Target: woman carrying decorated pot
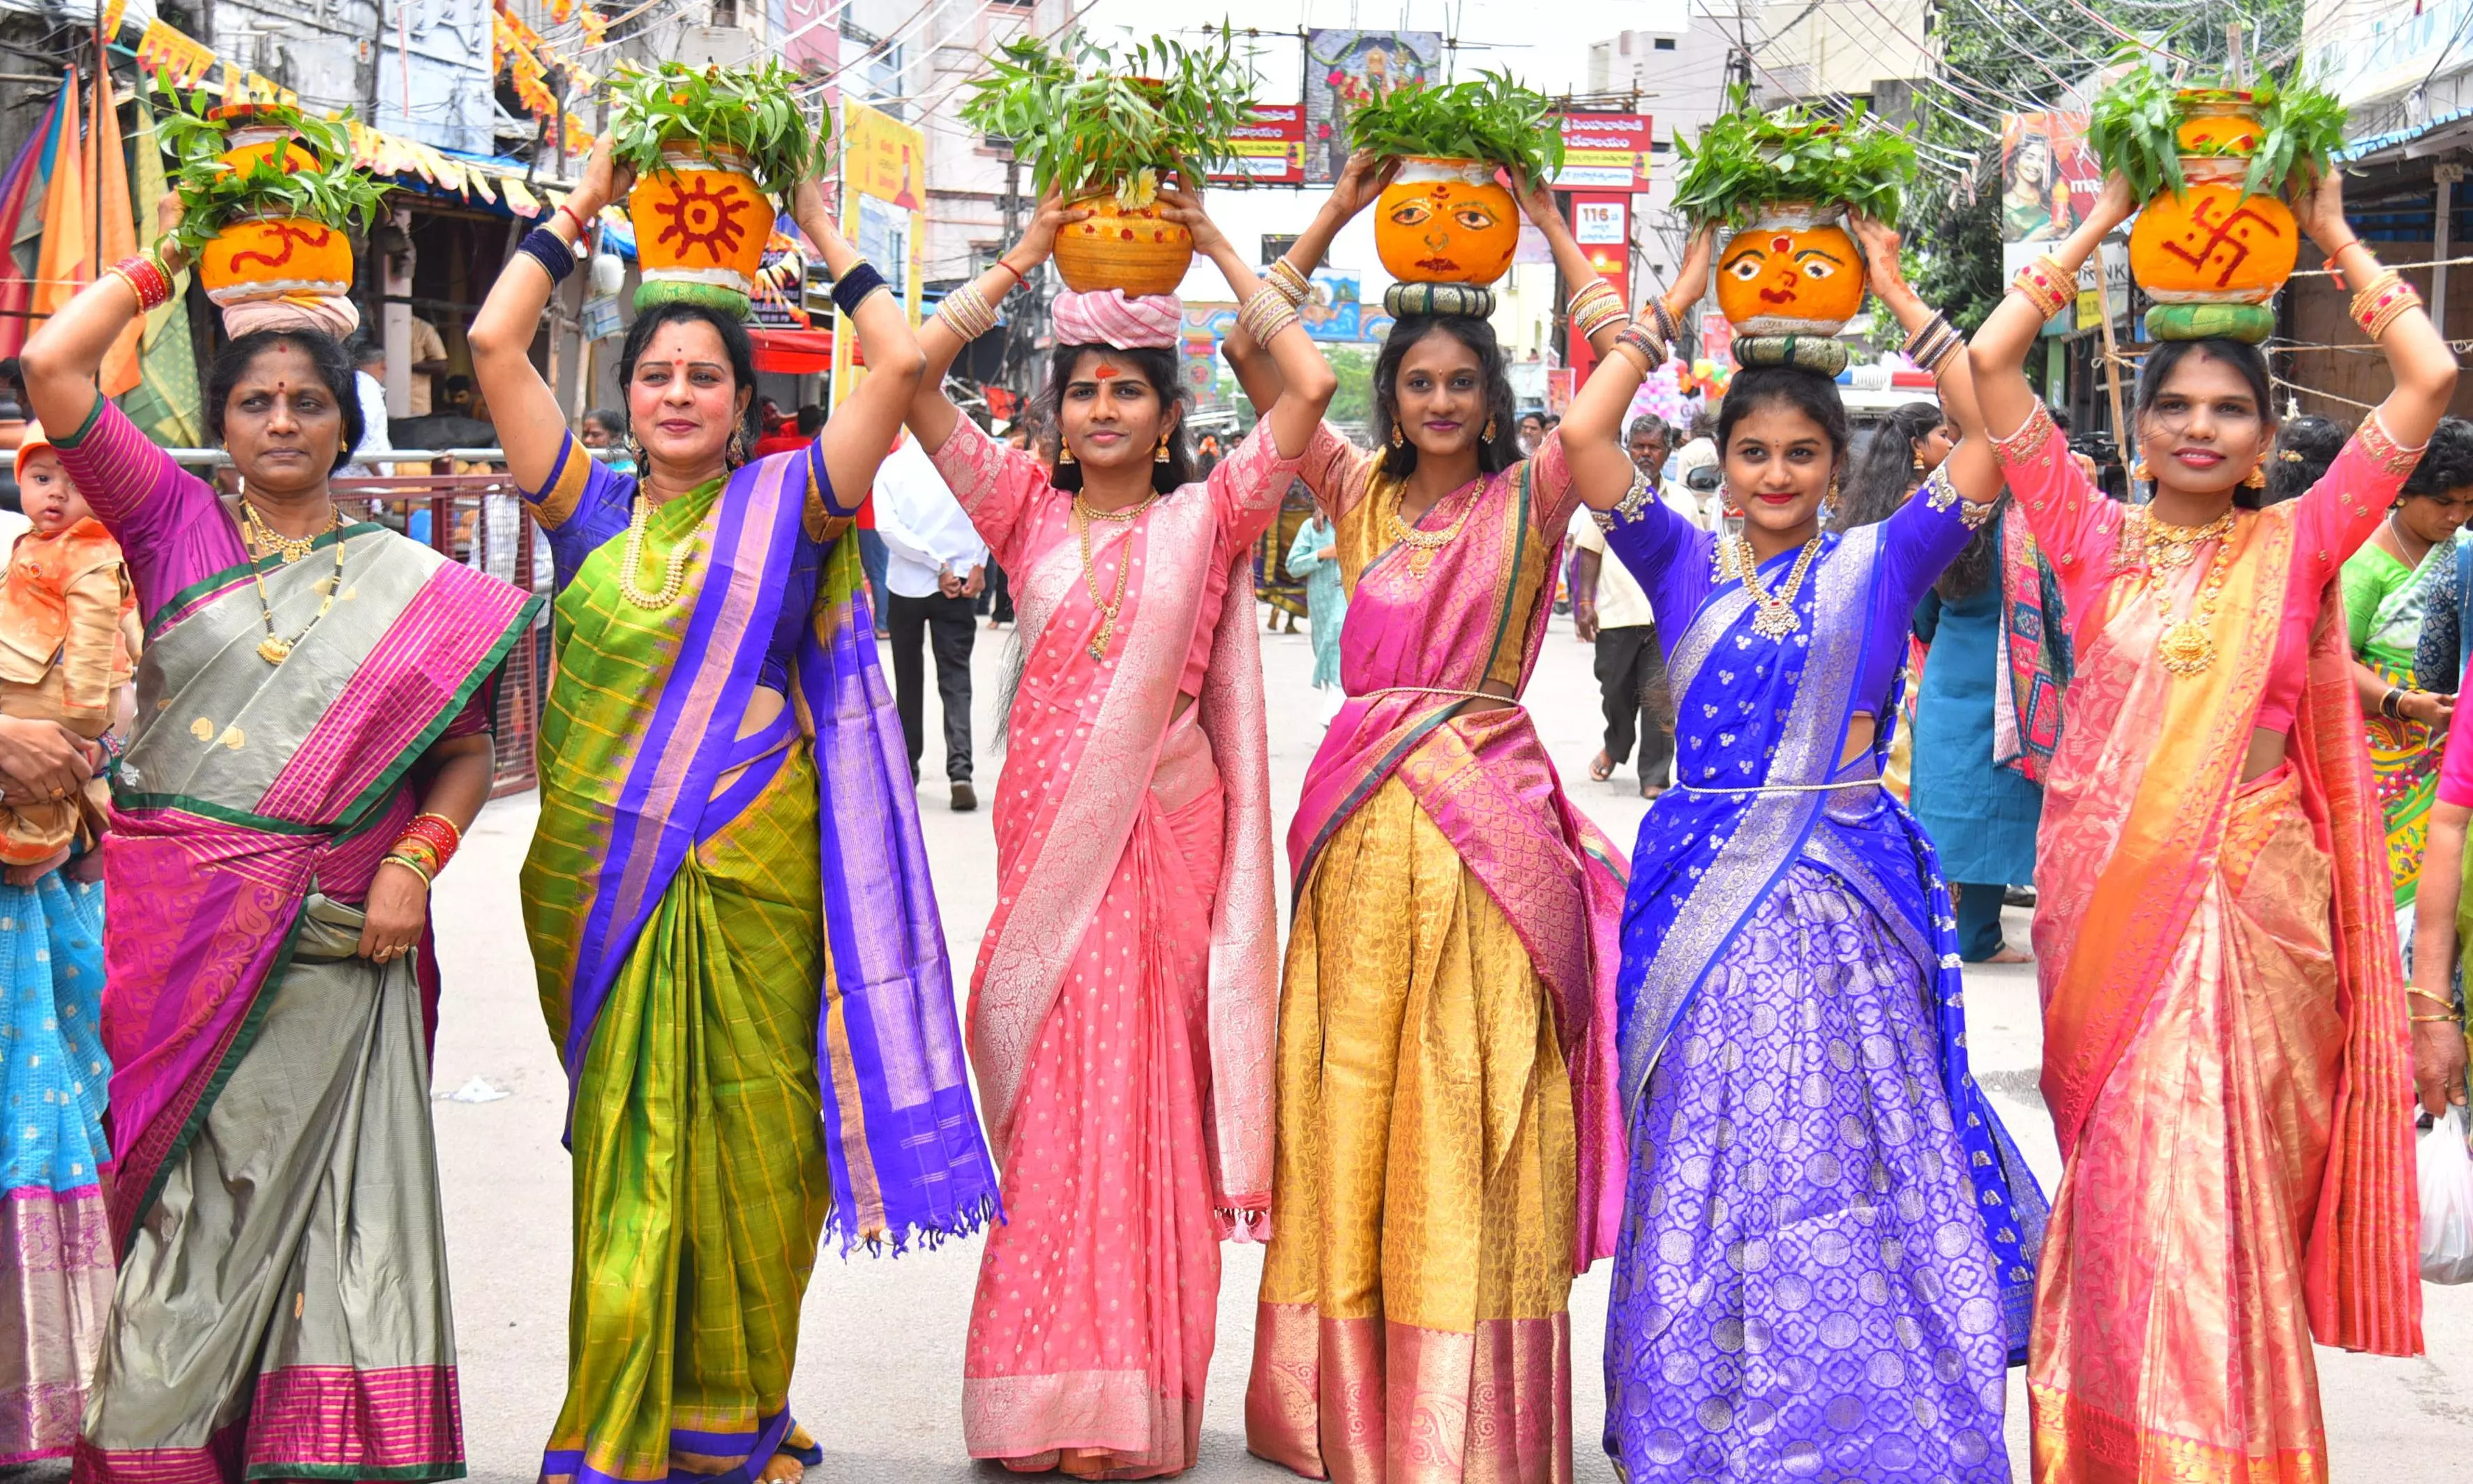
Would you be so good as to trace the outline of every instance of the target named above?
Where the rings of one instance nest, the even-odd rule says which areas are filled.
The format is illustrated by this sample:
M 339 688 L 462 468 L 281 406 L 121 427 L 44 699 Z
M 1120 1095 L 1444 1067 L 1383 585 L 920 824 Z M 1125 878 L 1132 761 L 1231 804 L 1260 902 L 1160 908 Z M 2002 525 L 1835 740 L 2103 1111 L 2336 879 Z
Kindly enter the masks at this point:
M 533 599 L 372 523 L 348 523 L 327 488 L 362 432 L 352 366 L 317 313 L 260 300 L 206 376 L 204 417 L 247 491 L 228 500 L 173 465 L 104 396 L 95 383 L 114 343 L 172 295 L 172 275 L 196 246 L 229 254 L 206 210 L 184 225 L 167 202 L 165 240 L 114 266 L 36 331 L 22 351 L 28 395 L 73 481 L 125 552 L 148 635 L 138 675 L 138 727 L 119 768 L 108 848 L 104 1043 L 110 1059 L 111 1231 L 121 1264 L 74 1467 L 81 1481 L 282 1477 L 459 1478 L 465 1473 L 443 1228 L 430 1127 L 427 1040 L 439 991 L 428 937 L 429 889 L 491 792 L 490 678 L 528 626 Z M 340 129 L 325 165 L 329 180 L 350 179 Z M 220 230 L 256 235 L 264 223 L 244 219 Z
M 2079 265 L 2134 208 L 2159 171 L 2105 121 L 2148 105 L 2108 91 L 2089 130 L 2110 174 L 2089 220 L 2051 254 L 2025 268 L 1970 347 L 1979 394 L 2010 488 L 2061 579 L 2077 661 L 2064 730 L 2047 780 L 2034 934 L 2045 1012 L 2044 1090 L 2065 1161 L 2041 1271 L 2029 1379 L 2038 1481 L 2106 1481 L 2159 1469 L 2207 1478 L 2327 1477 L 2312 1342 L 2404 1355 L 2421 1349 L 2410 1096 L 2415 1079 L 2435 1111 L 2464 1063 L 2446 1000 L 2401 986 L 2390 886 L 2335 582 L 2341 564 L 2377 528 L 2451 397 L 2457 365 L 2413 292 L 2356 238 L 2319 145 L 2290 150 L 2292 208 L 2244 183 L 2191 180 L 2186 200 L 2157 189 L 2131 239 L 2131 270 L 2180 293 L 2187 257 L 2154 251 L 2142 234 L 2235 218 L 2250 232 L 2234 266 L 2308 234 L 2353 291 L 2355 320 L 2385 355 L 2395 385 L 2320 480 L 2297 500 L 2258 509 L 2277 429 L 2266 360 L 2250 338 L 2174 339 L 2224 327 L 2263 338 L 2274 322 L 2265 302 L 2171 300 L 2149 320 L 2161 340 L 2142 363 L 2135 406 L 2143 507 L 2107 500 L 2078 470 L 2021 369 L 2045 322 L 2071 300 Z
M 1959 961 L 1949 895 L 1930 839 L 1880 781 L 1916 602 L 1994 512 L 2002 489 L 1976 423 L 1958 336 L 1901 278 L 1897 234 L 1818 197 L 1827 180 L 1741 169 L 1831 129 L 1798 115 L 1736 113 L 1710 126 L 1677 192 L 1704 227 L 1656 318 L 1673 324 L 1706 288 L 1713 260 L 1741 362 L 1716 427 L 1728 505 L 1743 515 L 1741 535 L 1707 534 L 1647 494 L 1617 461 L 1579 455 L 1606 443 L 1651 356 L 1630 350 L 1583 388 L 1563 425 L 1584 492 L 1619 494 L 1606 539 L 1675 624 L 1667 641 L 1678 700 L 1678 782 L 1643 820 L 1621 929 L 1621 1091 L 1628 1113 L 1631 1165 L 1606 1338 L 1606 1448 L 1628 1480 L 1766 1479 L 1829 1469 L 1991 1484 L 2008 1477 L 2002 1427 L 2006 1366 L 2023 1352 L 2044 1200 L 1968 1068 Z M 1864 277 L 1910 334 L 1907 353 L 1938 376 L 1943 406 L 1966 439 L 1886 517 L 1841 531 L 1829 518 L 1847 462 L 1848 418 L 1832 378 L 1845 353 L 1830 336 L 1861 302 Z M 1891 135 L 1866 129 L 1841 137 L 1867 164 L 1863 204 L 1893 212 L 1912 154 Z M 1701 172 L 1732 161 L 1733 189 L 1694 196 Z
M 969 1014 L 972 1058 L 1002 1171 L 1006 1224 L 990 1233 L 973 1304 L 963 1379 L 968 1450 L 1014 1468 L 1116 1478 L 1171 1475 L 1194 1465 L 1218 1302 L 1220 1240 L 1261 1240 L 1270 1214 L 1275 908 L 1261 674 L 1250 593 L 1252 548 L 1277 514 L 1335 382 L 1285 299 L 1265 288 L 1191 196 L 1163 189 L 1154 211 L 1221 268 L 1245 323 L 1270 345 L 1290 389 L 1207 478 L 1197 477 L 1183 437 L 1178 299 L 1092 287 L 1094 264 L 1069 265 L 1053 311 L 1054 348 L 1045 395 L 1062 443 L 1054 464 L 996 443 L 946 399 L 940 380 L 955 354 L 994 323 L 993 307 L 1089 215 L 1048 199 L 1022 242 L 945 303 L 921 335 L 929 367 L 909 423 L 1013 583 L 1021 641 L 995 815 L 998 904 L 981 945 Z
M 850 516 L 897 432 L 921 364 L 900 304 L 836 230 L 813 180 L 821 150 L 809 134 L 757 140 L 753 162 L 836 275 L 835 295 L 862 343 L 870 374 L 811 444 L 750 461 L 755 368 L 743 315 L 747 260 L 682 264 L 650 276 L 617 363 L 640 471 L 619 475 L 587 458 L 527 354 L 555 286 L 572 268 L 581 224 L 624 196 L 641 223 L 696 195 L 759 203 L 758 241 L 774 209 L 739 159 L 692 157 L 635 132 L 634 78 L 620 77 L 619 138 L 598 140 L 577 190 L 547 225 L 527 235 L 469 330 L 476 372 L 555 562 L 558 666 L 540 728 L 541 815 L 520 881 L 544 1012 L 567 1070 L 575 1225 L 567 1394 L 540 1466 L 544 1480 L 657 1481 L 687 1473 L 781 1480 L 817 1457 L 787 1408 L 802 1299 L 823 1232 L 873 1246 L 963 1234 L 994 1213 L 994 1184 L 965 1082 L 950 987 L 899 727 L 879 666 Z M 691 93 L 705 74 L 668 67 L 641 77 L 728 112 L 730 92 Z M 787 86 L 770 68 L 720 77 L 729 89 Z
M 1574 1275 L 1612 1250 L 1622 1146 L 1612 1097 L 1615 931 L 1625 869 L 1621 852 L 1572 807 L 1521 698 L 1540 655 L 1568 524 L 1580 497 L 1556 432 L 1522 458 L 1505 358 L 1485 317 L 1525 207 L 1574 285 L 1573 332 L 1606 351 L 1623 316 L 1542 188 L 1553 141 L 1512 122 L 1504 161 L 1408 159 L 1394 168 L 1361 150 L 1272 279 L 1292 297 L 1346 221 L 1375 206 L 1396 320 L 1375 366 L 1377 450 L 1356 449 L 1325 426 L 1303 473 L 1329 520 L 1350 606 L 1340 641 L 1344 702 L 1310 767 L 1287 841 L 1295 899 L 1280 1015 L 1277 1225 L 1265 1262 L 1246 1410 L 1248 1448 L 1311 1478 L 1544 1481 L 1569 1477 L 1572 1452 L 1568 1296 Z M 1526 94 L 1482 83 L 1453 88 L 1453 100 L 1517 121 Z M 1257 406 L 1281 388 L 1248 337 L 1227 347 Z M 1352 118 L 1382 142 L 1394 104 L 1377 100 Z M 1531 188 L 1520 203 L 1493 178 L 1499 165 Z

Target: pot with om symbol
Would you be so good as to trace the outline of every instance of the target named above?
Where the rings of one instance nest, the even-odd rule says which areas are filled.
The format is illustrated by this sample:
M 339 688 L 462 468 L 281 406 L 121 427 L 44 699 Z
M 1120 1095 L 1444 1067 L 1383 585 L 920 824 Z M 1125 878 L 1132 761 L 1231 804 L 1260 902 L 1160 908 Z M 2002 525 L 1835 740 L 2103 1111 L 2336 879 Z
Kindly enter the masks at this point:
M 701 302 L 737 317 L 745 317 L 776 213 L 750 172 L 746 156 L 726 147 L 664 144 L 661 168 L 640 177 L 629 194 L 628 206 L 642 277 L 634 301 L 638 310 L 670 301 Z
M 230 219 L 201 250 L 197 269 L 202 286 L 218 309 L 278 300 L 343 299 L 350 294 L 356 273 L 348 233 L 314 219 L 273 212 L 253 212 Z M 268 105 L 242 105 L 218 107 L 207 116 L 224 129 L 226 147 L 218 159 L 233 171 L 245 173 L 270 163 L 286 174 L 316 168 L 322 163 L 307 144 L 280 121 L 280 112 Z

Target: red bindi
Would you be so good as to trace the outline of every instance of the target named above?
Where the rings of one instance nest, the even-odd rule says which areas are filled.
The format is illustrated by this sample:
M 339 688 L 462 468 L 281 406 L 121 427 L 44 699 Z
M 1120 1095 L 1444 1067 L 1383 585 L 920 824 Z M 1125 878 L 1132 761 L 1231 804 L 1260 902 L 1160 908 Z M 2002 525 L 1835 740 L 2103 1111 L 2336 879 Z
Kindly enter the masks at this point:
M 1112 365 L 1102 364 L 1093 371 L 1093 379 L 1101 381 L 1114 378 L 1119 374 L 1118 370 Z
M 1791 240 L 1786 236 L 1777 236 L 1772 239 L 1772 251 L 1786 252 L 1791 247 Z

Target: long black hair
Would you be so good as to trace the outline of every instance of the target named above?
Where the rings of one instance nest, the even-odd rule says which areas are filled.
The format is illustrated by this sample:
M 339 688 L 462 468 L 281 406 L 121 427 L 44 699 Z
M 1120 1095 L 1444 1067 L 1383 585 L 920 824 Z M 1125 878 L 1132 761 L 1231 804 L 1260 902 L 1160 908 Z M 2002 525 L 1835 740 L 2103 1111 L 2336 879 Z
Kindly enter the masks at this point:
M 757 421 L 756 377 L 753 342 L 744 323 L 727 312 L 698 302 L 674 300 L 658 303 L 640 312 L 625 336 L 618 366 L 618 379 L 622 392 L 632 387 L 636 363 L 655 333 L 665 324 L 690 321 L 709 325 L 719 338 L 733 376 L 733 395 L 741 389 L 749 393 L 747 407 L 741 412 L 739 429 L 732 440 L 743 459 L 762 432 Z M 616 430 L 623 439 L 627 432 L 623 419 Z
M 1117 358 L 1134 365 L 1161 401 L 1164 409 L 1182 409 L 1188 404 L 1175 351 L 1164 347 L 1120 348 L 1104 345 L 1056 346 L 1051 355 L 1047 383 L 1040 399 L 1046 422 L 1054 429 L 1060 454 L 1064 447 L 1062 406 L 1066 389 L 1085 354 Z M 1188 446 L 1184 417 L 1180 417 L 1166 440 L 1167 460 L 1152 465 L 1152 485 L 1155 492 L 1164 494 L 1200 478 Z M 1085 487 L 1080 464 L 1059 462 L 1050 468 L 1053 488 L 1077 492 Z
M 2160 342 L 2145 358 L 2137 377 L 2133 414 L 2140 419 L 2150 413 L 2173 373 L 2183 361 L 2195 355 L 2219 361 L 2239 372 L 2249 386 L 2262 419 L 2273 431 L 2276 421 L 2271 395 L 2271 385 L 2265 354 L 2255 346 L 2236 340 L 2221 339 Z M 2268 503 L 2268 490 L 2245 485 L 2235 486 L 2232 504 L 2238 509 L 2256 510 Z M 2266 463 L 2271 479 L 2277 461 L 2270 454 Z
M 324 331 L 304 326 L 255 330 L 234 339 L 214 357 L 209 370 L 204 410 L 209 432 L 219 444 L 225 440 L 227 405 L 233 392 L 261 355 L 284 345 L 299 349 L 310 362 L 319 378 L 336 401 L 344 430 L 329 473 L 333 473 L 350 463 L 367 430 L 356 385 L 356 371 L 342 344 Z
M 1914 446 L 1948 419 L 1934 402 L 1915 401 L 1894 408 L 1879 426 L 1844 479 L 1836 528 L 1845 532 L 1884 520 L 1902 507 L 1921 482 Z
M 1489 321 L 1460 316 L 1406 316 L 1395 321 L 1377 358 L 1373 377 L 1373 431 L 1381 449 L 1379 474 L 1393 481 L 1405 480 L 1416 469 L 1417 446 L 1404 435 L 1395 444 L 1392 434 L 1398 426 L 1397 379 L 1407 351 L 1430 333 L 1448 333 L 1477 356 L 1485 387 L 1486 418 L 1491 437 L 1481 428 L 1477 451 L 1479 472 L 1490 474 L 1509 467 L 1523 457 L 1517 440 L 1518 419 L 1504 354 Z

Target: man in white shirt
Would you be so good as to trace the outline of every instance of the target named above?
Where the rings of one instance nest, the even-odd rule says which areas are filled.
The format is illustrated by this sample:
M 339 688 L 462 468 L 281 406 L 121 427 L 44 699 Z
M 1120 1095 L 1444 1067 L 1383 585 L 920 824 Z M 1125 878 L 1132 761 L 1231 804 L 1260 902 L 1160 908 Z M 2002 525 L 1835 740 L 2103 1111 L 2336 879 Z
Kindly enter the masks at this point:
M 385 388 L 386 360 L 382 343 L 372 337 L 355 342 L 356 391 L 364 421 L 364 435 L 354 450 L 354 462 L 342 472 L 348 477 L 375 477 L 381 473 L 377 457 L 392 452 Z
M 887 550 L 888 626 L 898 706 L 915 784 L 924 754 L 924 639 L 933 651 L 943 716 L 951 807 L 958 813 L 974 810 L 971 722 L 974 600 L 983 586 L 988 551 L 927 456 L 905 431 L 877 472 L 874 487 L 876 528 Z
M 1593 642 L 1605 719 L 1604 746 L 1590 766 L 1591 778 L 1603 781 L 1630 758 L 1637 741 L 1642 796 L 1653 799 L 1667 787 L 1673 753 L 1673 721 L 1665 664 L 1649 600 L 1620 559 L 1608 560 L 1606 543 L 1590 512 L 1581 510 L 1570 528 L 1578 555 L 1573 591 L 1574 619 L 1580 637 Z M 1626 433 L 1626 450 L 1636 466 L 1654 484 L 1665 462 L 1670 434 L 1666 422 L 1652 415 L 1635 419 Z

